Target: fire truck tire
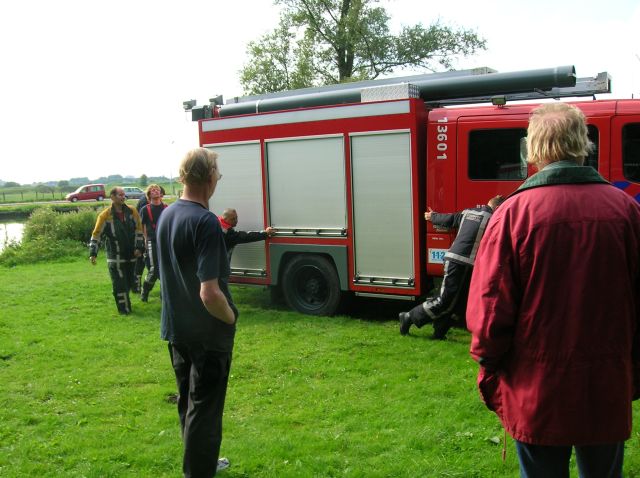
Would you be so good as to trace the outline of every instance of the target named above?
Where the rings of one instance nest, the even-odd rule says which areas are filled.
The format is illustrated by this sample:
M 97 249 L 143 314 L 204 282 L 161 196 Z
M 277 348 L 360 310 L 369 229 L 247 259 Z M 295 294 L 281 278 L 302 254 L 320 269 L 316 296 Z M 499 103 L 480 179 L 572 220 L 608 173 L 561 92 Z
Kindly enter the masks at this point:
M 337 310 L 340 303 L 341 293 L 338 276 L 334 266 L 331 261 L 322 256 L 310 254 L 301 254 L 289 261 L 283 271 L 283 290 L 285 299 L 289 307 L 304 314 L 324 316 L 333 315 Z

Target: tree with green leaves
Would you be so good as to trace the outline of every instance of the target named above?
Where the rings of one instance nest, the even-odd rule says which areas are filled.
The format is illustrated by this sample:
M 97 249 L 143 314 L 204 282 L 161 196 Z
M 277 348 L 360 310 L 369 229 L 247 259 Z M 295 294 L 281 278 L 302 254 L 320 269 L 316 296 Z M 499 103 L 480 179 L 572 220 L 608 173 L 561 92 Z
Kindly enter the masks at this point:
M 142 174 L 139 181 L 139 185 L 142 187 L 144 187 L 148 186 L 148 178 L 146 174 Z
M 57 188 L 59 192 L 73 192 L 75 189 L 75 187 L 71 185 L 69 181 L 67 180 L 59 180 L 57 184 Z
M 246 94 L 256 94 L 330 84 L 371 79 L 404 68 L 420 68 L 430 71 L 452 68 L 456 57 L 465 57 L 485 48 L 485 40 L 471 30 L 444 25 L 438 20 L 426 27 L 419 23 L 412 26 L 404 26 L 397 35 L 391 34 L 389 26 L 390 17 L 384 7 L 379 6 L 380 0 L 275 0 L 275 3 L 283 6 L 279 24 L 274 30 L 248 45 L 249 60 L 241 71 L 241 82 Z
M 35 191 L 39 193 L 45 194 L 46 193 L 52 193 L 54 192 L 54 188 L 45 184 L 39 184 L 35 186 Z

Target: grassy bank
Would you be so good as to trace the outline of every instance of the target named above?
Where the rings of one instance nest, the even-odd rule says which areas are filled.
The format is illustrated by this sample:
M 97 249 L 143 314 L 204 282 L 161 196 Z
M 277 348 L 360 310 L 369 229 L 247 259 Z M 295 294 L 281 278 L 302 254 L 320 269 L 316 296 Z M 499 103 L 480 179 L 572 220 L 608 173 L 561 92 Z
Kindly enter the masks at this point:
M 20 204 L 4 205 L 0 204 L 0 221 L 19 220 L 26 220 L 36 209 L 46 208 L 58 212 L 64 212 L 79 211 L 85 209 L 89 209 L 99 211 L 103 209 L 109 202 L 93 202 L 75 203 L 77 204 L 67 203 L 33 204 Z
M 315 318 L 271 307 L 267 290 L 233 288 L 241 312 L 226 409 L 222 453 L 233 461 L 226 477 L 517 477 L 517 458 L 510 440 L 506 462 L 501 462 L 502 431 L 497 419 L 481 405 L 475 386 L 476 366 L 468 356 L 469 336 L 455 329 L 447 342 L 431 342 L 427 328 L 400 338 L 393 315 L 401 305 L 376 304 L 349 317 Z M 181 477 L 181 443 L 175 406 L 168 398 L 176 391 L 165 343 L 159 339 L 159 301 L 157 288 L 147 305 L 134 300 L 134 314 L 124 318 L 116 315 L 103 255 L 95 268 L 83 259 L 68 263 L 0 268 L 0 459 L 0 477 Z M 640 402 L 634 405 L 635 426 L 632 439 L 627 443 L 624 477 L 640 477 Z
M 109 199 L 102 201 L 86 201 L 75 203 L 68 202 L 60 203 L 51 202 L 49 203 L 27 204 L 0 204 L 0 221 L 8 221 L 13 219 L 24 220 L 28 218 L 36 209 L 44 208 L 48 208 L 57 212 L 64 212 L 79 211 L 85 209 L 90 209 L 98 212 L 102 210 L 106 207 L 109 207 L 111 203 Z M 175 197 L 164 198 L 165 203 L 170 204 L 175 201 Z M 127 204 L 134 207 L 137 205 L 137 200 L 128 200 Z

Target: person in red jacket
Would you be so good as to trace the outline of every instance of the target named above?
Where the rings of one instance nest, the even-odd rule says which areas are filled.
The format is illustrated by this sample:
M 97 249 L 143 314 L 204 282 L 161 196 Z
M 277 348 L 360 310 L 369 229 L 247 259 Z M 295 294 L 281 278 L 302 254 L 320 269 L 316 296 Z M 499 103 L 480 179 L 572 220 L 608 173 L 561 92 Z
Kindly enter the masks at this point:
M 502 204 L 491 219 L 480 245 L 470 286 L 466 319 L 472 338 L 470 354 L 481 365 L 477 383 L 486 406 L 497 414 L 505 428 L 515 440 L 522 477 L 569 477 L 569 461 L 574 447 L 580 477 L 621 477 L 624 445 L 632 430 L 632 401 L 640 397 L 640 206 L 633 198 L 605 181 L 593 168 L 582 165 L 590 147 L 584 115 L 578 108 L 560 102 L 537 107 L 532 113 L 527 136 L 528 162 L 539 170 Z

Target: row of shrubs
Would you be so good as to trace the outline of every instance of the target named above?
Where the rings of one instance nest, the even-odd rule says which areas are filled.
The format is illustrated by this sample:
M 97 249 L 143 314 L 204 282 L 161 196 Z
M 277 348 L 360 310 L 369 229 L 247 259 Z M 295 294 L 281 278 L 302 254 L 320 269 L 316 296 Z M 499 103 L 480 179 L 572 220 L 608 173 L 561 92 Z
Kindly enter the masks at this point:
M 16 265 L 47 261 L 66 261 L 73 260 L 84 254 L 88 254 L 87 247 L 97 216 L 97 212 L 88 208 L 72 212 L 57 212 L 47 207 L 43 207 L 33 211 L 25 226 L 22 241 L 18 243 L 9 243 L 0 254 L 0 265 L 11 267 Z

